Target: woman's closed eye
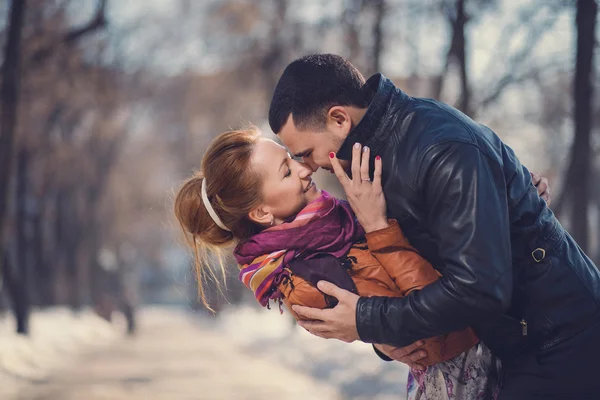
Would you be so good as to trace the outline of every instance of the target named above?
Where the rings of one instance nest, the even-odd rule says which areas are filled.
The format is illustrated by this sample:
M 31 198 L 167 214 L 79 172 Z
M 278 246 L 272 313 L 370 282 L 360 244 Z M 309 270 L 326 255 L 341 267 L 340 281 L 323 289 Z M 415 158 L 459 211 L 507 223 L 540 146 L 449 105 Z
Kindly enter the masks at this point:
M 289 167 L 285 175 L 283 176 L 286 178 L 290 176 L 291 176 L 292 171 L 291 170 Z

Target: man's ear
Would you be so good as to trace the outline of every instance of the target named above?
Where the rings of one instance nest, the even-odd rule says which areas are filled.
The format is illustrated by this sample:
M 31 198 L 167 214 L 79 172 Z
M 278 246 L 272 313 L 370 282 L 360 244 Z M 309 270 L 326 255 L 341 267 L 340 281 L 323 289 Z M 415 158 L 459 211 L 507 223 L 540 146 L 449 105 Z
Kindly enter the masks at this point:
M 345 138 L 352 128 L 352 123 L 351 116 L 346 107 L 342 106 L 333 106 L 328 110 L 327 119 L 327 127 L 329 132 L 335 133 L 335 135 L 341 138 Z
M 270 226 L 274 218 L 273 214 L 265 207 L 261 205 L 255 208 L 248 213 L 248 218 L 254 222 L 260 225 L 266 226 Z
M 328 123 L 337 125 L 338 128 L 346 124 L 351 124 L 351 119 L 350 115 L 345 107 L 341 106 L 334 106 L 329 109 L 327 116 Z

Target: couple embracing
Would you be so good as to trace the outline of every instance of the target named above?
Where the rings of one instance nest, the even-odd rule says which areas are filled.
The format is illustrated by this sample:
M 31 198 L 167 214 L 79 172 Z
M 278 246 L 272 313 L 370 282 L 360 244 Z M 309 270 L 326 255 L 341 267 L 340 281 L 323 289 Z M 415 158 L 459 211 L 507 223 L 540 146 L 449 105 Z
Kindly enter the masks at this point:
M 256 128 L 221 133 L 210 145 L 202 161 L 200 172 L 188 179 L 178 192 L 174 211 L 195 255 L 199 283 L 208 269 L 208 254 L 232 250 L 240 268 L 240 278 L 262 306 L 285 306 L 306 330 L 320 337 L 372 343 L 379 358 L 409 364 L 408 399 L 600 399 L 600 377 L 596 363 L 600 358 L 600 272 L 548 209 L 549 191 L 546 180 L 530 173 L 494 132 L 442 102 L 408 96 L 380 73 L 366 80 L 352 64 L 337 55 L 321 54 L 299 58 L 286 68 L 276 87 L 269 110 L 269 124 L 285 147 L 263 137 Z M 310 176 L 320 167 L 335 173 L 346 193 L 348 201 L 339 200 L 317 187 Z

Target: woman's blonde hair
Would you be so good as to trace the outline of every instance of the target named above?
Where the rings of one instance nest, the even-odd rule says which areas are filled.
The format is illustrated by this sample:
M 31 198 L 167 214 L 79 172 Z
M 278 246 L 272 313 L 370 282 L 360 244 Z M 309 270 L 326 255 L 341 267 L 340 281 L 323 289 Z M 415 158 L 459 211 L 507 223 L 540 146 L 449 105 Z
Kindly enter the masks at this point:
M 207 300 L 203 284 L 210 277 L 221 291 L 219 281 L 210 265 L 210 254 L 216 255 L 223 278 L 227 275 L 223 260 L 226 251 L 230 250 L 238 241 L 246 239 L 259 232 L 261 228 L 251 221 L 247 214 L 261 202 L 261 177 L 251 166 L 252 153 L 260 136 L 259 130 L 253 127 L 248 129 L 231 131 L 221 134 L 212 141 L 203 158 L 200 172 L 196 173 L 185 182 L 176 195 L 174 206 L 175 215 L 183 231 L 187 244 L 193 251 L 195 271 L 198 282 L 198 292 L 202 302 L 209 310 L 213 311 Z M 230 231 L 221 229 L 210 216 L 202 199 L 202 181 L 206 179 L 206 193 L 211 206 L 222 222 Z

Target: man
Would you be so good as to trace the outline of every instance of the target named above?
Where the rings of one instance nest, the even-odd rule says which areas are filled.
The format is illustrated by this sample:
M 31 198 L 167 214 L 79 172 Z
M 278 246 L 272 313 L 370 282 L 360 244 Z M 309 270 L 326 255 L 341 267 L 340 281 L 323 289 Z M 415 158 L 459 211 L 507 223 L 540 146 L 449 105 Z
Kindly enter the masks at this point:
M 582 399 L 600 397 L 600 380 L 592 363 L 600 358 L 600 273 L 558 222 L 532 184 L 530 174 L 511 150 L 488 128 L 475 122 L 452 107 L 433 100 L 413 98 L 398 89 L 384 75 L 376 74 L 366 82 L 358 70 L 340 56 L 324 54 L 304 57 L 291 63 L 284 72 L 274 92 L 269 114 L 270 126 L 293 154 L 315 170 L 320 167 L 331 170 L 329 152 L 336 152 L 339 160 L 349 160 L 354 143 L 369 146 L 372 158 L 379 154 L 383 160 L 383 189 L 388 203 L 388 216 L 398 220 L 409 240 L 442 275 L 440 280 L 404 298 L 362 298 L 323 282 L 318 285 L 326 293 L 334 296 L 340 301 L 334 309 L 320 310 L 298 307 L 295 311 L 313 321 L 301 323 L 305 328 L 319 336 L 347 341 L 359 340 L 402 347 L 407 356 L 394 358 L 415 363 L 420 355 L 418 340 L 473 326 L 480 338 L 503 361 L 504 379 L 501 399 L 563 398 Z

